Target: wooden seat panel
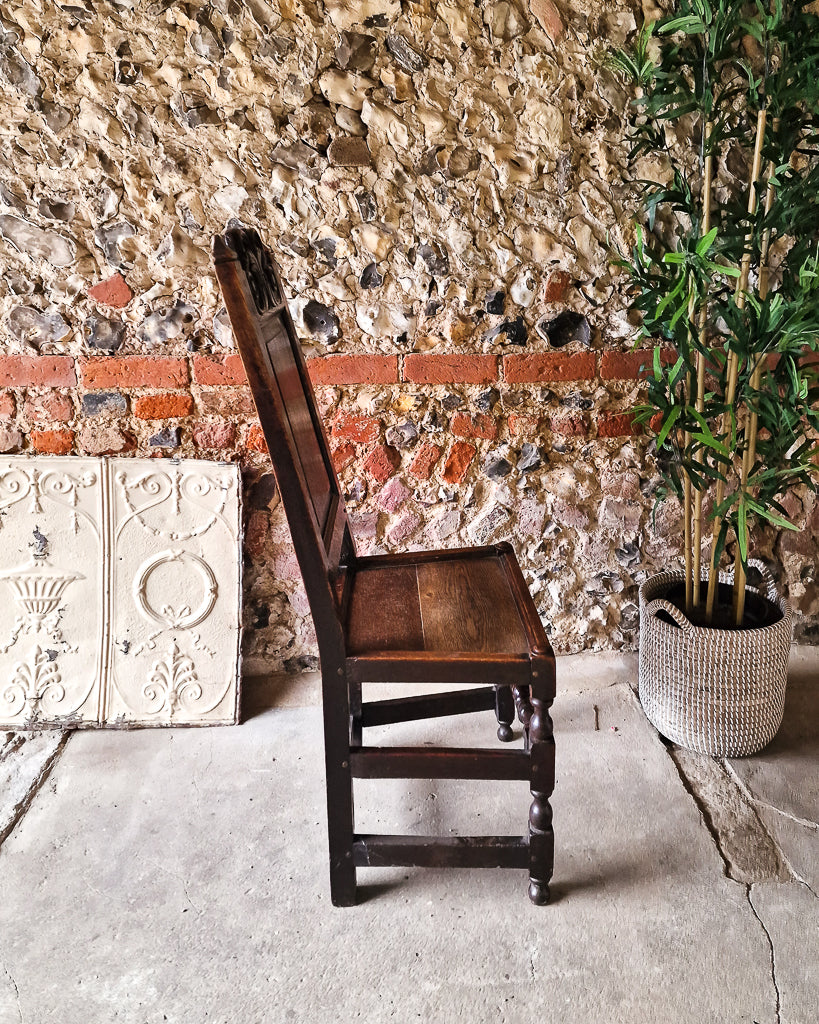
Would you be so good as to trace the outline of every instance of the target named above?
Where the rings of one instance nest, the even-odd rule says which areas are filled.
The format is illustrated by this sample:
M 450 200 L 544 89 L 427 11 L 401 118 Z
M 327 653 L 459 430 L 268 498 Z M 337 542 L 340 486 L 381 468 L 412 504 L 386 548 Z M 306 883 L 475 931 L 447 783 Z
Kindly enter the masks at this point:
M 350 606 L 347 628 L 347 649 L 349 657 L 359 657 L 386 651 L 477 654 L 482 653 L 525 655 L 530 649 L 520 610 L 500 557 L 490 554 L 482 558 L 463 558 L 454 553 L 452 558 L 391 566 L 377 565 L 367 568 L 365 559 L 360 558 L 351 585 Z
M 369 651 L 424 650 L 424 641 L 418 589 L 416 565 L 380 566 L 368 569 L 362 567 L 360 559 L 352 579 L 347 630 L 347 654 L 354 655 Z
M 417 566 L 422 621 L 424 630 L 424 649 L 428 652 L 438 651 L 455 652 L 487 652 L 519 654 L 528 652 L 527 639 L 515 598 L 511 590 L 500 557 L 488 557 L 480 560 L 471 559 L 426 563 Z

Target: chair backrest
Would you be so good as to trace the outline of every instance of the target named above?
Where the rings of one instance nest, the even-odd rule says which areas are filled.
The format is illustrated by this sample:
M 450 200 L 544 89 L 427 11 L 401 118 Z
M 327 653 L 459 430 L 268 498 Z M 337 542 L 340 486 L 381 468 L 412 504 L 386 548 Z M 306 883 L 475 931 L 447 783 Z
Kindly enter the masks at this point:
M 235 228 L 214 239 L 213 250 L 215 268 L 238 349 L 243 362 L 270 454 L 321 646 L 322 636 L 338 635 L 339 630 L 329 628 L 338 624 L 346 574 L 356 557 L 346 511 L 304 359 L 288 309 L 276 263 L 254 229 Z

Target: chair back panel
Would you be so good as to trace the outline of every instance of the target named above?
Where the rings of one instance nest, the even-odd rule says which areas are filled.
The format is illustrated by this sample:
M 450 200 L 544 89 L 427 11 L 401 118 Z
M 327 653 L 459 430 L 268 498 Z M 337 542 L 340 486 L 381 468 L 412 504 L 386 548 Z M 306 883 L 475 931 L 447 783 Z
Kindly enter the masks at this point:
M 256 231 L 237 227 L 214 239 L 214 264 L 239 352 L 242 359 L 271 456 L 274 471 L 319 636 L 330 619 L 338 619 L 340 596 L 339 580 L 355 555 L 346 512 L 304 359 L 288 309 L 275 262 Z
M 316 411 L 310 396 L 306 392 L 297 361 L 302 356 L 293 352 L 293 344 L 283 312 L 278 311 L 265 318 L 263 337 L 264 350 L 270 371 L 277 383 L 280 395 L 284 424 L 290 443 L 288 447 L 294 456 L 320 533 L 324 536 L 333 499 L 338 497 L 338 486 L 328 466 L 329 456 L 324 444 L 320 425 L 315 422 Z

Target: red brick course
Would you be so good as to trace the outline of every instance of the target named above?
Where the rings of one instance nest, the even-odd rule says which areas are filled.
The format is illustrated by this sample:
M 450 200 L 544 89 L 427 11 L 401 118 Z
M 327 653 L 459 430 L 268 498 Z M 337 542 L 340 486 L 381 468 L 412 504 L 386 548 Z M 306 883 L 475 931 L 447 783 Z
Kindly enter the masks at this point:
M 587 437 L 589 433 L 589 426 L 585 419 L 581 415 L 561 416 L 559 415 L 548 418 L 549 429 L 554 433 L 569 437 Z
M 13 392 L 6 391 L 0 393 L 0 420 L 9 420 L 13 418 L 15 414 L 16 405 Z
M 572 280 L 569 274 L 562 270 L 552 270 L 547 278 L 544 299 L 547 302 L 560 302 L 564 301 L 568 287 Z
M 77 381 L 73 358 L 68 356 L 38 356 L 6 355 L 0 357 L 0 386 L 14 386 L 18 387 L 33 386 L 68 387 L 76 386 Z
M 245 387 L 231 387 L 226 389 L 200 390 L 197 395 L 197 407 L 202 414 L 229 417 L 242 416 L 253 417 L 257 414 L 249 388 Z
M 247 434 L 245 445 L 249 451 L 255 451 L 263 453 L 268 453 L 268 446 L 262 429 L 259 423 L 250 424 Z
M 39 453 L 46 454 L 63 455 L 71 452 L 74 444 L 74 433 L 70 430 L 39 430 L 31 432 L 30 439 L 33 450 Z
M 356 457 L 357 451 L 355 446 L 352 442 L 346 441 L 332 449 L 332 458 L 335 469 L 339 473 L 345 468 L 353 462 Z
M 139 396 L 134 403 L 134 415 L 141 419 L 161 419 L 183 417 L 191 415 L 194 405 L 192 396 L 184 392 Z
M 409 468 L 409 472 L 418 479 L 424 480 L 428 480 L 432 473 L 433 469 L 441 454 L 441 449 L 438 445 L 431 442 L 425 441 L 418 449 Z
M 244 384 L 248 381 L 239 354 L 230 354 L 222 360 L 204 356 L 193 356 L 193 379 L 198 384 L 208 386 L 227 386 Z
M 133 436 L 121 430 L 113 424 L 103 425 L 88 423 L 80 432 L 78 439 L 79 447 L 84 454 L 96 456 L 115 455 L 127 451 L 133 450 L 136 446 L 136 442 Z
M 609 380 L 616 379 L 638 379 L 651 374 L 653 363 L 654 349 L 643 349 L 628 353 L 614 352 L 606 352 L 601 356 L 600 371 L 601 379 Z M 673 363 L 675 357 L 672 349 L 665 348 L 661 350 L 661 362 L 666 365 Z M 646 370 L 641 370 L 641 366 L 645 366 Z
M 404 381 L 412 383 L 435 384 L 449 384 L 459 383 L 482 384 L 498 380 L 498 358 L 493 355 L 432 354 L 412 354 L 405 357 L 403 369 Z
M 183 359 L 171 358 L 127 357 L 93 357 L 80 361 L 83 383 L 87 389 L 158 387 L 178 387 L 186 385 L 189 379 L 187 362 Z
M 468 442 L 458 441 L 453 444 L 447 457 L 442 474 L 444 480 L 449 483 L 458 483 L 462 481 L 467 473 L 476 453 L 476 447 Z
M 537 434 L 540 426 L 540 419 L 539 417 L 526 414 L 510 413 L 507 420 L 510 433 L 516 435 L 532 436 Z
M 307 366 L 313 386 L 328 385 L 381 384 L 390 384 L 398 382 L 398 357 L 387 355 L 337 355 L 308 359 Z
M 97 302 L 115 308 L 122 308 L 130 302 L 134 294 L 121 274 L 117 273 L 89 289 L 88 295 Z
M 234 446 L 236 439 L 236 424 L 222 421 L 198 426 L 193 430 L 193 441 L 200 448 L 223 450 Z
M 595 376 L 595 355 L 591 352 L 569 353 L 552 353 L 520 354 L 503 356 L 505 380 L 509 383 L 531 383 L 579 380 L 592 380 Z

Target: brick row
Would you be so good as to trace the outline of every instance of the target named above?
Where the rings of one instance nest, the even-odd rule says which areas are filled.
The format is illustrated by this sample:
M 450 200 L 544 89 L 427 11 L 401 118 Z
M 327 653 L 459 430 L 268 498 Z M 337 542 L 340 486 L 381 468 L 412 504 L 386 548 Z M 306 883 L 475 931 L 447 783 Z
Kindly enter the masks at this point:
M 386 385 L 402 383 L 435 385 L 490 384 L 503 380 L 511 384 L 632 379 L 642 378 L 653 363 L 653 348 L 631 352 L 549 352 L 504 354 L 413 353 L 406 356 L 371 354 L 333 355 L 308 359 L 309 372 L 314 385 Z M 85 357 L 8 355 L 0 357 L 0 387 L 75 387 L 79 384 L 89 390 L 155 388 L 174 389 L 193 383 L 203 387 L 238 387 L 247 383 L 240 357 L 235 353 L 222 357 L 195 355 L 189 359 L 176 357 L 114 356 Z M 662 349 L 661 359 L 667 364 L 673 359 L 673 349 Z

